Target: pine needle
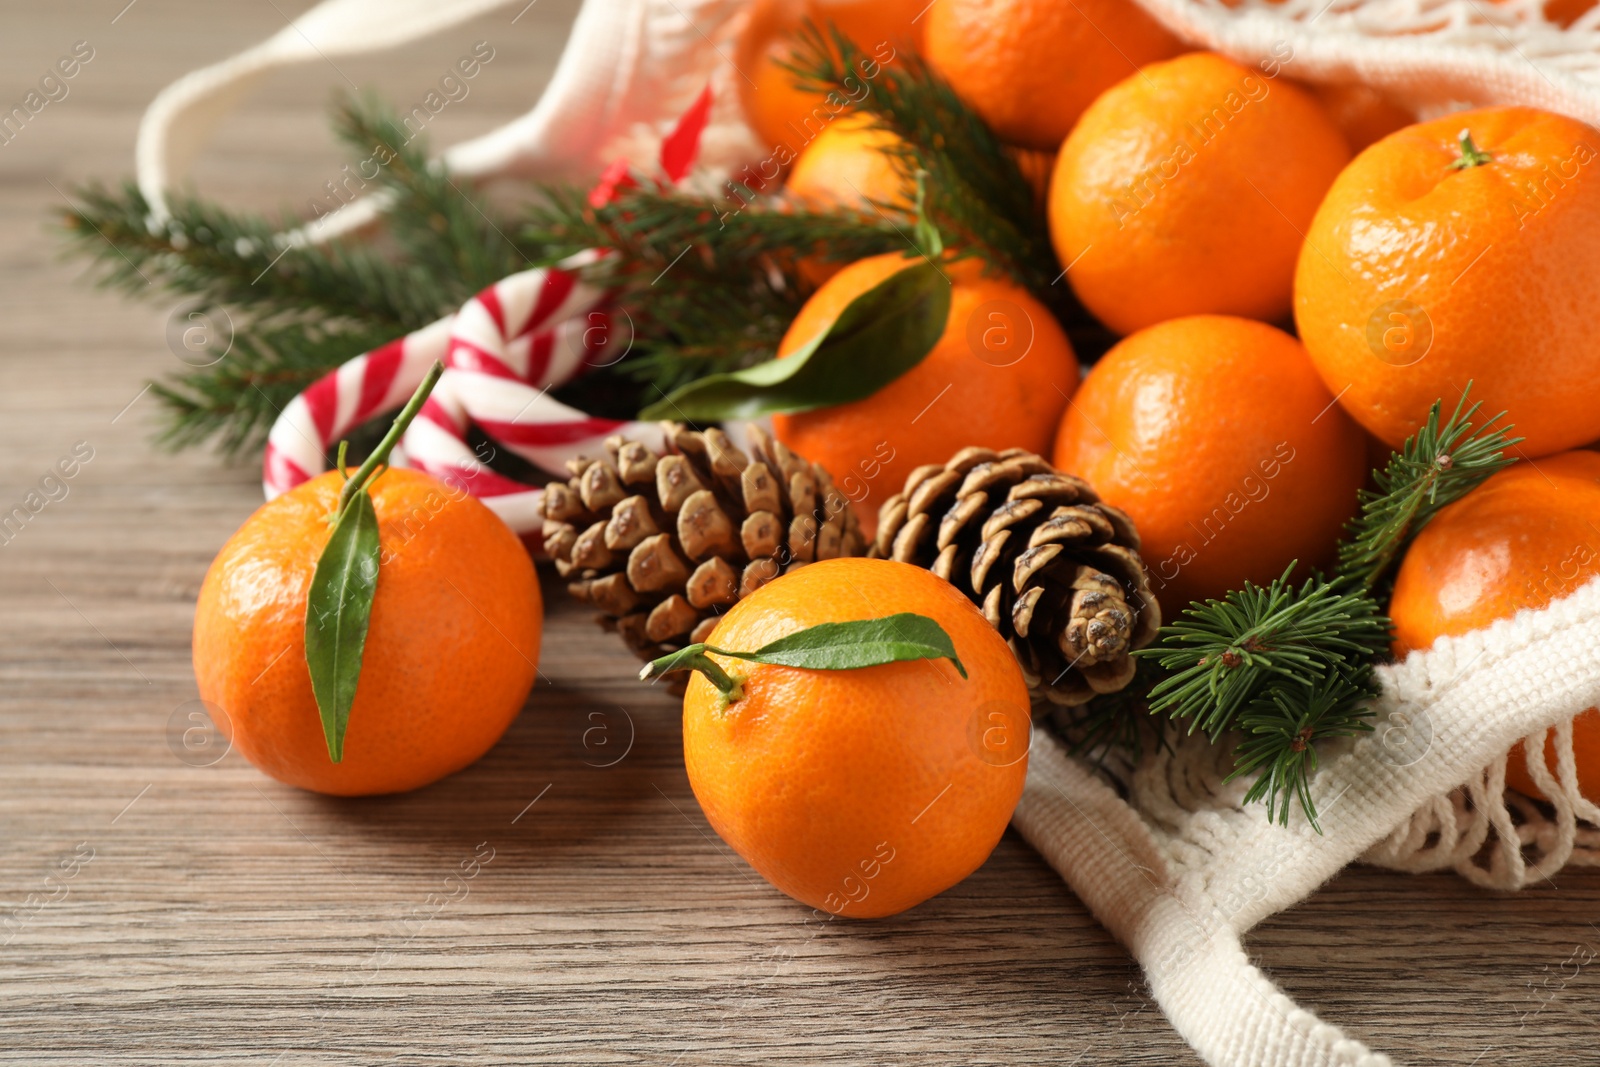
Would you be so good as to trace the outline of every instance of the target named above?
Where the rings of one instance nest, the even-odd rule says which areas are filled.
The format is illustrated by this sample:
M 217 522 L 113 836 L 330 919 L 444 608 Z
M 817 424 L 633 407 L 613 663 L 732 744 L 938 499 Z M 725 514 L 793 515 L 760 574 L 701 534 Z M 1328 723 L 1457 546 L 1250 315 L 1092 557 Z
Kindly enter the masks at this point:
M 1269 818 L 1287 826 L 1291 800 L 1297 800 L 1310 825 L 1321 834 L 1318 814 L 1309 792 L 1309 780 L 1318 767 L 1317 741 L 1371 731 L 1371 711 L 1366 702 L 1375 694 L 1369 668 L 1358 668 L 1353 674 L 1338 669 L 1310 681 L 1274 681 L 1264 692 L 1252 700 L 1239 717 L 1238 726 L 1246 735 L 1235 750 L 1235 768 L 1226 781 L 1260 773 L 1244 797 L 1245 804 L 1266 800 Z
M 1482 403 L 1466 404 L 1472 382 L 1468 383 L 1448 421 L 1441 427 L 1442 401 L 1435 401 L 1425 424 L 1392 456 L 1383 471 L 1374 473 L 1376 489 L 1361 491 L 1361 512 L 1348 526 L 1346 539 L 1341 543 L 1335 575 L 1370 591 L 1381 590 L 1408 544 L 1439 511 L 1515 461 L 1505 453 L 1524 438 L 1510 436 L 1511 426 L 1495 426 L 1506 414 L 1496 415 L 1475 431 L 1473 421 Z
M 1150 690 L 1150 708 L 1190 722 L 1190 732 L 1201 729 L 1214 741 L 1235 725 L 1242 710 L 1265 693 L 1269 683 L 1282 679 L 1304 684 L 1376 658 L 1387 650 L 1390 622 L 1370 595 L 1321 578 L 1310 578 L 1297 589 L 1289 582 L 1294 564 L 1265 587 L 1248 582 L 1222 599 L 1193 604 L 1159 632 L 1157 643 L 1133 655 L 1155 660 L 1169 674 Z

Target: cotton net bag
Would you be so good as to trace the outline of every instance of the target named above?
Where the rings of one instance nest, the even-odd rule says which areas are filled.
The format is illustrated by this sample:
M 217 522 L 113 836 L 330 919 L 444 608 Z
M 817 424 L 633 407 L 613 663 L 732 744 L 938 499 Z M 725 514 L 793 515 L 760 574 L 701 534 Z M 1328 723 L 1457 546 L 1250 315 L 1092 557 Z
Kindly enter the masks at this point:
M 1141 963 L 1155 999 L 1198 1054 L 1217 1067 L 1380 1066 L 1392 1061 L 1298 1007 L 1248 961 L 1239 939 L 1259 921 L 1300 901 L 1348 863 L 1359 861 L 1411 872 L 1451 869 L 1479 886 L 1509 890 L 1549 877 L 1568 864 L 1600 864 L 1600 811 L 1578 791 L 1572 739 L 1573 715 L 1600 703 L 1600 581 L 1560 602 L 1435 646 L 1381 670 L 1373 733 L 1325 747 L 1311 788 L 1323 834 L 1297 816 L 1285 827 L 1269 822 L 1263 805 L 1242 806 L 1243 782 L 1226 784 L 1228 749 L 1194 738 L 1154 747 L 1136 764 L 1079 761 L 1043 730 L 1034 734 L 1028 783 L 1013 822 Z M 1300 81 L 1367 83 L 1425 118 L 1465 106 L 1516 104 L 1558 111 L 1600 127 L 1600 6 L 1563 29 L 1547 21 L 1537 0 L 1296 0 L 1228 6 L 1211 0 L 1137 0 L 1182 38 L 1251 65 L 1270 55 Z M 674 120 L 710 82 L 716 97 L 700 160 L 710 182 L 763 154 L 740 115 L 730 56 L 746 0 L 586 0 L 549 86 L 529 113 L 494 132 L 444 151 L 444 164 L 461 177 L 591 178 L 618 157 L 646 165 Z M 178 183 L 211 129 L 265 73 L 301 63 L 334 79 L 338 57 L 387 49 L 492 12 L 514 24 L 529 0 L 328 0 L 252 49 L 181 78 L 157 96 L 142 123 L 137 152 L 139 182 L 160 222 L 165 190 Z M 1508 754 L 1520 739 L 1524 753 L 1554 752 L 1554 773 L 1535 757 L 1528 771 L 1547 800 L 1538 804 L 1505 789 Z M 322 217 L 298 238 L 316 240 L 374 221 L 384 204 L 369 198 Z

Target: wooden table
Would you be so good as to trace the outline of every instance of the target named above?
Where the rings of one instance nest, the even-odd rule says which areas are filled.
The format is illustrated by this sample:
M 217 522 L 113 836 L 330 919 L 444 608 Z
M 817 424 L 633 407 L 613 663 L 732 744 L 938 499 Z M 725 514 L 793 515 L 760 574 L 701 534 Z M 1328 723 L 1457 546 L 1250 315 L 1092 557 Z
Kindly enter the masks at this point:
M 190 766 L 172 747 L 196 692 L 188 659 L 192 604 L 210 556 L 260 500 L 256 469 L 151 448 L 158 410 L 144 383 L 180 369 L 163 338 L 172 299 L 133 303 L 87 290 L 43 226 L 76 181 L 127 174 L 140 110 L 172 78 L 271 34 L 305 2 L 98 1 L 76 5 L 7 4 L 0 39 L 0 98 L 8 106 L 78 39 L 96 50 L 70 90 L 0 151 L 0 510 L 10 510 L 77 441 L 94 450 L 83 470 L 0 553 L 0 923 L 0 1062 L 33 1065 L 639 1063 L 1196 1064 L 1152 1003 L 1135 966 L 1031 850 L 1010 833 L 980 872 L 944 895 L 892 921 L 822 923 L 763 883 L 712 834 L 686 785 L 673 700 L 633 682 L 634 662 L 550 584 L 542 682 L 503 742 L 469 771 L 409 796 L 356 801 L 322 798 L 275 783 L 231 753 L 212 766 Z M 1600 1064 L 1599 968 L 1562 965 L 1599 947 L 1600 877 L 1575 870 L 1520 896 L 1487 895 L 1450 876 L 1410 877 L 1357 868 L 1250 938 L 1263 965 L 1299 1001 L 1408 1064 Z M 407 103 L 481 38 L 498 51 L 468 99 L 438 119 L 443 142 L 488 129 L 528 105 L 549 73 L 577 0 L 538 0 L 513 24 L 514 7 L 395 55 L 273 78 L 216 138 L 197 172 L 199 188 L 243 205 L 305 202 L 342 161 L 324 133 L 323 106 L 345 77 Z M 475 874 L 462 889 L 444 881 L 466 861 Z

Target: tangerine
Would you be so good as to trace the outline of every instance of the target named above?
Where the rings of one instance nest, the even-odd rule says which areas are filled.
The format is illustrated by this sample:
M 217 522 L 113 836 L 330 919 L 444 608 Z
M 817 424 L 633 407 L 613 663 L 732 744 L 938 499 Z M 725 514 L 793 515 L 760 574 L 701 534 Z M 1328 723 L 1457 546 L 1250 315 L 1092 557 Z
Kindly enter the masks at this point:
M 1570 26 L 1595 6 L 1595 0 L 1549 0 L 1544 4 L 1543 13 L 1547 19 L 1563 27 Z
M 1307 86 L 1344 136 L 1351 150 L 1357 153 L 1388 135 L 1415 123 L 1415 115 L 1364 82 L 1324 83 Z
M 978 261 L 969 259 L 942 265 L 952 282 L 949 317 L 942 335 L 922 362 L 871 396 L 836 406 L 773 417 L 774 434 L 787 446 L 823 466 L 858 509 L 868 539 L 875 530 L 877 506 L 900 490 L 909 474 L 920 465 L 944 462 L 963 446 L 1047 450 L 1062 411 L 1078 384 L 1079 369 L 1069 341 L 1050 311 L 1024 289 L 1010 281 L 985 275 Z M 785 357 L 830 327 L 849 302 L 919 259 L 891 252 L 854 262 L 823 283 L 803 306 L 779 344 L 778 356 Z
M 1034 207 L 1043 214 L 1047 206 L 1049 188 L 1057 157 L 1057 151 L 1046 151 L 1010 146 L 1007 150 L 1033 194 Z
M 968 675 L 964 680 L 948 660 L 915 660 L 849 670 L 809 670 L 711 657 L 742 682 L 743 696 L 729 703 L 705 676 L 693 674 L 683 702 L 684 760 L 695 795 L 716 833 L 777 889 L 804 903 L 837 914 L 863 918 L 893 915 L 946 890 L 980 866 L 998 843 L 1021 794 L 1026 774 L 1030 707 L 1021 670 L 1002 637 L 955 587 L 922 568 L 884 560 L 840 558 L 803 566 L 764 586 L 729 610 L 707 640 L 712 646 L 745 652 L 818 623 L 863 620 L 909 611 L 932 618 L 947 632 Z
M 736 43 L 734 65 L 740 71 L 739 90 L 745 115 L 778 167 L 787 166 L 801 150 L 865 94 L 865 83 L 880 75 L 881 68 L 895 62 L 901 50 L 915 50 L 920 36 L 916 18 L 924 6 L 920 0 L 755 0 Z M 795 74 L 784 65 L 792 61 L 798 33 L 807 19 L 822 27 L 832 24 L 863 51 L 865 67 L 851 71 L 861 86 L 848 94 L 816 92 L 797 86 Z
M 1218 312 L 1276 322 L 1289 316 L 1296 260 L 1304 233 L 1324 193 L 1350 157 L 1342 135 L 1308 92 L 1211 53 L 1193 53 L 1149 66 L 1111 88 L 1091 105 L 1062 147 L 1052 180 L 1048 213 L 1053 242 L 1073 289 L 1087 308 L 1113 330 L 1126 334 L 1169 318 Z
M 1465 634 L 1525 610 L 1537 610 L 1576 591 L 1600 572 L 1600 453 L 1576 451 L 1515 463 L 1443 509 L 1416 535 L 1397 573 L 1389 610 L 1394 626 L 1394 653 L 1402 658 L 1413 650 L 1430 648 L 1440 636 Z M 1600 712 L 1590 708 L 1573 721 L 1573 739 L 1580 790 L 1589 800 L 1600 802 Z M 1540 797 L 1519 742 L 1507 764 L 1507 784 L 1528 795 Z M 1554 736 L 1547 741 L 1546 764 L 1555 772 Z
M 908 212 L 914 208 L 915 188 L 897 165 L 893 152 L 903 143 L 894 133 L 877 127 L 867 115 L 851 115 L 840 118 L 826 128 L 800 153 L 786 185 L 792 197 L 815 211 L 842 207 L 871 212 L 872 201 Z
M 1434 401 L 1457 395 L 1469 380 L 1489 413 L 1505 410 L 1525 440 L 1519 451 L 1539 457 L 1600 439 L 1600 409 L 1577 384 L 1600 378 L 1600 340 L 1589 309 L 1600 303 L 1600 168 L 1587 165 L 1596 159 L 1600 132 L 1573 119 L 1528 108 L 1489 108 L 1410 126 L 1366 149 L 1335 181 L 1308 229 L 1295 280 L 1295 314 L 1301 338 L 1325 381 L 1355 418 L 1395 449 L 1425 420 Z
M 1197 316 L 1163 322 L 1120 341 L 1091 369 L 1063 418 L 1054 451 L 1054 466 L 1087 480 L 1106 502 L 1127 512 L 1138 529 L 1152 584 L 1167 619 L 1192 602 L 1220 596 L 1248 581 L 1264 585 L 1297 559 L 1303 567 L 1330 563 L 1345 522 L 1354 514 L 1365 471 L 1366 442 L 1358 426 L 1337 407 L 1297 340 L 1270 325 L 1236 317 Z
M 419 788 L 471 764 L 493 746 L 518 714 L 535 678 L 542 623 L 542 604 L 532 562 L 517 536 L 481 502 L 420 472 L 390 468 L 369 489 L 378 522 L 381 557 L 357 692 L 349 715 L 342 762 L 331 762 L 305 656 L 307 594 L 344 481 L 336 471 L 326 472 L 260 507 L 225 544 L 205 576 L 195 612 L 193 658 L 201 699 L 222 708 L 240 754 L 267 774 L 301 788 L 342 796 L 390 793 Z
M 1005 142 L 1046 151 L 1056 151 L 1086 108 L 1104 91 L 1148 63 L 1175 55 L 1183 49 L 1183 44 L 1131 0 L 941 0 L 927 8 L 924 49 L 929 63 Z

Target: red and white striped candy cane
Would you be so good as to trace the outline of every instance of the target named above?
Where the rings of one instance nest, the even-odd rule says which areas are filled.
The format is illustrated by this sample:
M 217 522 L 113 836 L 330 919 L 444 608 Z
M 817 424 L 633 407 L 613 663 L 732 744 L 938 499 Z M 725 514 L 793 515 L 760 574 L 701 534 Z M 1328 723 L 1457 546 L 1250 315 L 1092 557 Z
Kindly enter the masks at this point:
M 443 361 L 447 369 L 391 459 L 395 464 L 415 467 L 478 496 L 521 535 L 538 531 L 537 489 L 494 472 L 466 441 L 467 423 L 475 423 L 495 442 L 549 472 L 564 473 L 564 461 L 583 453 L 597 454 L 607 436 L 618 432 L 659 445 L 660 431 L 653 425 L 594 418 L 551 398 L 547 392 L 602 361 L 614 361 L 609 313 L 603 306 L 604 293 L 583 284 L 574 272 L 544 267 L 514 274 L 479 293 L 458 313 L 347 362 L 314 384 L 286 407 L 269 434 L 262 479 L 269 500 L 325 470 L 327 449 L 357 426 L 405 403 L 435 359 Z

